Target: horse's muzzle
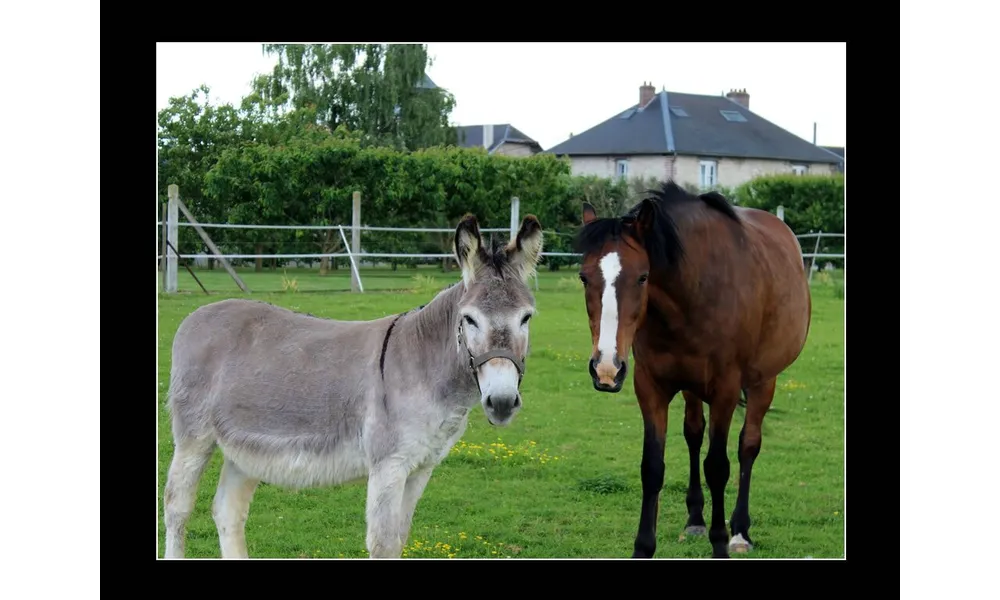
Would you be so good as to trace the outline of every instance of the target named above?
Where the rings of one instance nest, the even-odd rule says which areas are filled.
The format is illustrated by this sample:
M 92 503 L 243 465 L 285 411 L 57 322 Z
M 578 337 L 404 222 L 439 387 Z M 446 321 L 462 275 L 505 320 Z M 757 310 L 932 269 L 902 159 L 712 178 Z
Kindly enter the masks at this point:
M 615 353 L 612 358 L 612 363 L 610 364 L 602 360 L 602 356 L 592 357 L 589 363 L 589 369 L 595 390 L 603 392 L 616 393 L 620 391 L 627 374 L 627 363 L 621 360 L 619 356 Z

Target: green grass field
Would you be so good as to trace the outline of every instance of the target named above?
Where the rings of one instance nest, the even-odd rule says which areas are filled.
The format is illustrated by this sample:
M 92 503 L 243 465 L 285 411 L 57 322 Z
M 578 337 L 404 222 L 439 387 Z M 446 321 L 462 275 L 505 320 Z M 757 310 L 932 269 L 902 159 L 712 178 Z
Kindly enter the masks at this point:
M 540 273 L 528 371 L 522 385 L 524 407 L 509 428 L 490 427 L 478 406 L 471 414 L 466 434 L 432 477 L 417 508 L 405 557 L 498 558 L 630 557 L 639 517 L 642 425 L 630 378 L 619 395 L 600 394 L 593 390 L 587 368 L 590 339 L 582 293 L 574 269 Z M 752 536 L 756 545 L 749 558 L 836 558 L 844 556 L 844 290 L 840 274 L 820 274 L 813 281 L 813 323 L 804 353 L 780 378 L 773 407 L 763 425 L 763 448 L 754 468 L 751 500 Z M 365 557 L 365 484 L 292 492 L 262 483 L 257 490 L 247 525 L 247 540 L 250 557 Z M 281 272 L 241 273 L 257 299 L 323 317 L 342 319 L 370 319 L 404 311 L 429 301 L 437 291 L 458 278 L 458 274 L 423 268 L 361 272 L 367 294 L 307 293 L 311 290 L 349 289 L 348 270 L 320 279 L 315 271 L 287 271 L 297 282 L 299 293 L 282 292 Z M 222 269 L 197 275 L 213 294 L 206 297 L 182 268 L 180 275 L 181 294 L 159 296 L 158 468 L 158 556 L 163 556 L 162 492 L 173 451 L 166 406 L 172 338 L 181 320 L 198 306 L 240 293 Z M 678 398 L 670 407 L 664 487 L 661 494 L 657 558 L 709 558 L 712 550 L 706 537 L 683 539 L 688 455 L 682 433 L 683 403 Z M 196 509 L 188 524 L 187 557 L 219 557 L 219 545 L 210 509 L 222 460 L 217 450 L 200 484 Z M 726 516 L 734 506 L 737 480 L 736 443 L 744 412 L 738 407 L 730 437 L 731 480 L 726 493 Z M 705 518 L 710 518 L 711 500 L 706 486 Z

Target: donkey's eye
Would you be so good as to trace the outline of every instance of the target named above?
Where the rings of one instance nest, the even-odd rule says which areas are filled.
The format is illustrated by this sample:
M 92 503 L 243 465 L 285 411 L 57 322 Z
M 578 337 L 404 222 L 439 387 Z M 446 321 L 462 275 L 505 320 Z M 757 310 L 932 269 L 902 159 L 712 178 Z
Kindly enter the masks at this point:
M 643 274 L 639 277 L 638 282 L 638 284 L 641 285 L 645 284 L 648 278 L 648 274 Z
M 472 326 L 478 328 L 478 324 L 471 317 L 465 314 L 464 319 L 467 324 Z
M 531 314 L 527 314 L 522 318 L 521 322 L 521 326 L 525 326 L 528 323 L 532 316 Z

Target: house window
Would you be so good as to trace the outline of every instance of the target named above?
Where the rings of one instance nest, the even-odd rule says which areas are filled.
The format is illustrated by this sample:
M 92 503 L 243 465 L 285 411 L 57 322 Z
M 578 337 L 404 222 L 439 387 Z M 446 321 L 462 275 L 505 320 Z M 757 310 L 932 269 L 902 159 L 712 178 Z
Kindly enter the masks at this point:
M 629 173 L 629 163 L 627 159 L 621 159 L 616 162 L 616 175 L 621 178 L 627 178 Z
M 704 189 L 712 187 L 717 184 L 717 161 L 705 160 L 700 161 L 700 187 Z
M 805 175 L 808 170 L 807 165 L 797 164 L 792 165 L 792 170 L 795 175 Z

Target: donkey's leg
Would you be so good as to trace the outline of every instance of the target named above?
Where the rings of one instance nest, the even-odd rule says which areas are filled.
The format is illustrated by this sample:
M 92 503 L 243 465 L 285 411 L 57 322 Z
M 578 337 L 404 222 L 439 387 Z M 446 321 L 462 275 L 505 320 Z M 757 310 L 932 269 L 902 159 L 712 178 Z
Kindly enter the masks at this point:
M 711 493 L 712 503 L 712 515 L 708 538 L 713 546 L 713 558 L 729 558 L 728 548 L 729 535 L 726 529 L 725 516 L 725 490 L 730 474 L 730 461 L 727 454 L 727 440 L 733 414 L 739 398 L 739 386 L 730 386 L 720 382 L 710 400 L 709 427 L 709 448 L 704 464 L 705 478 Z
M 705 423 L 703 404 L 702 400 L 694 394 L 688 391 L 684 391 L 685 407 L 683 431 L 689 452 L 689 484 L 686 499 L 688 518 L 685 531 L 686 535 L 704 535 L 707 531 L 706 525 L 703 514 L 704 502 L 704 496 L 701 481 L 700 453 L 704 439 Z
M 399 525 L 399 536 L 402 543 L 405 546 L 408 540 L 413 517 L 416 506 L 433 472 L 433 468 L 421 468 L 411 473 L 407 479 L 405 485 L 401 508 L 401 513 Z
M 754 388 L 748 390 L 747 406 L 745 421 L 739 437 L 738 457 L 740 468 L 739 485 L 735 507 L 730 522 L 732 537 L 729 543 L 730 551 L 736 553 L 749 552 L 752 548 L 752 542 L 748 533 L 751 523 L 749 512 L 749 498 L 752 467 L 760 451 L 761 443 L 761 428 L 762 422 L 770 407 L 775 390 L 776 378 L 773 378 Z
M 651 558 L 655 552 L 657 524 L 660 492 L 662 488 L 665 470 L 664 459 L 665 439 L 669 404 L 676 391 L 663 389 L 643 367 L 643 363 L 637 361 L 634 382 L 634 386 L 642 415 L 644 427 L 644 435 L 641 465 L 642 498 L 638 530 L 634 543 L 633 558 Z
M 195 504 L 198 483 L 211 456 L 214 448 L 214 439 L 197 437 L 183 437 L 175 442 L 174 452 L 164 492 L 164 518 L 166 533 L 165 558 L 184 558 L 185 546 L 186 524 Z
M 245 536 L 245 525 L 248 515 L 249 507 L 260 480 L 248 476 L 226 457 L 221 472 L 216 495 L 213 504 L 213 515 L 218 531 L 222 558 L 248 558 Z
M 404 493 L 408 475 L 406 467 L 399 461 L 390 459 L 373 466 L 369 474 L 366 511 L 366 521 L 367 529 L 366 544 L 370 558 L 400 558 L 404 541 L 400 539 L 400 526 Z

